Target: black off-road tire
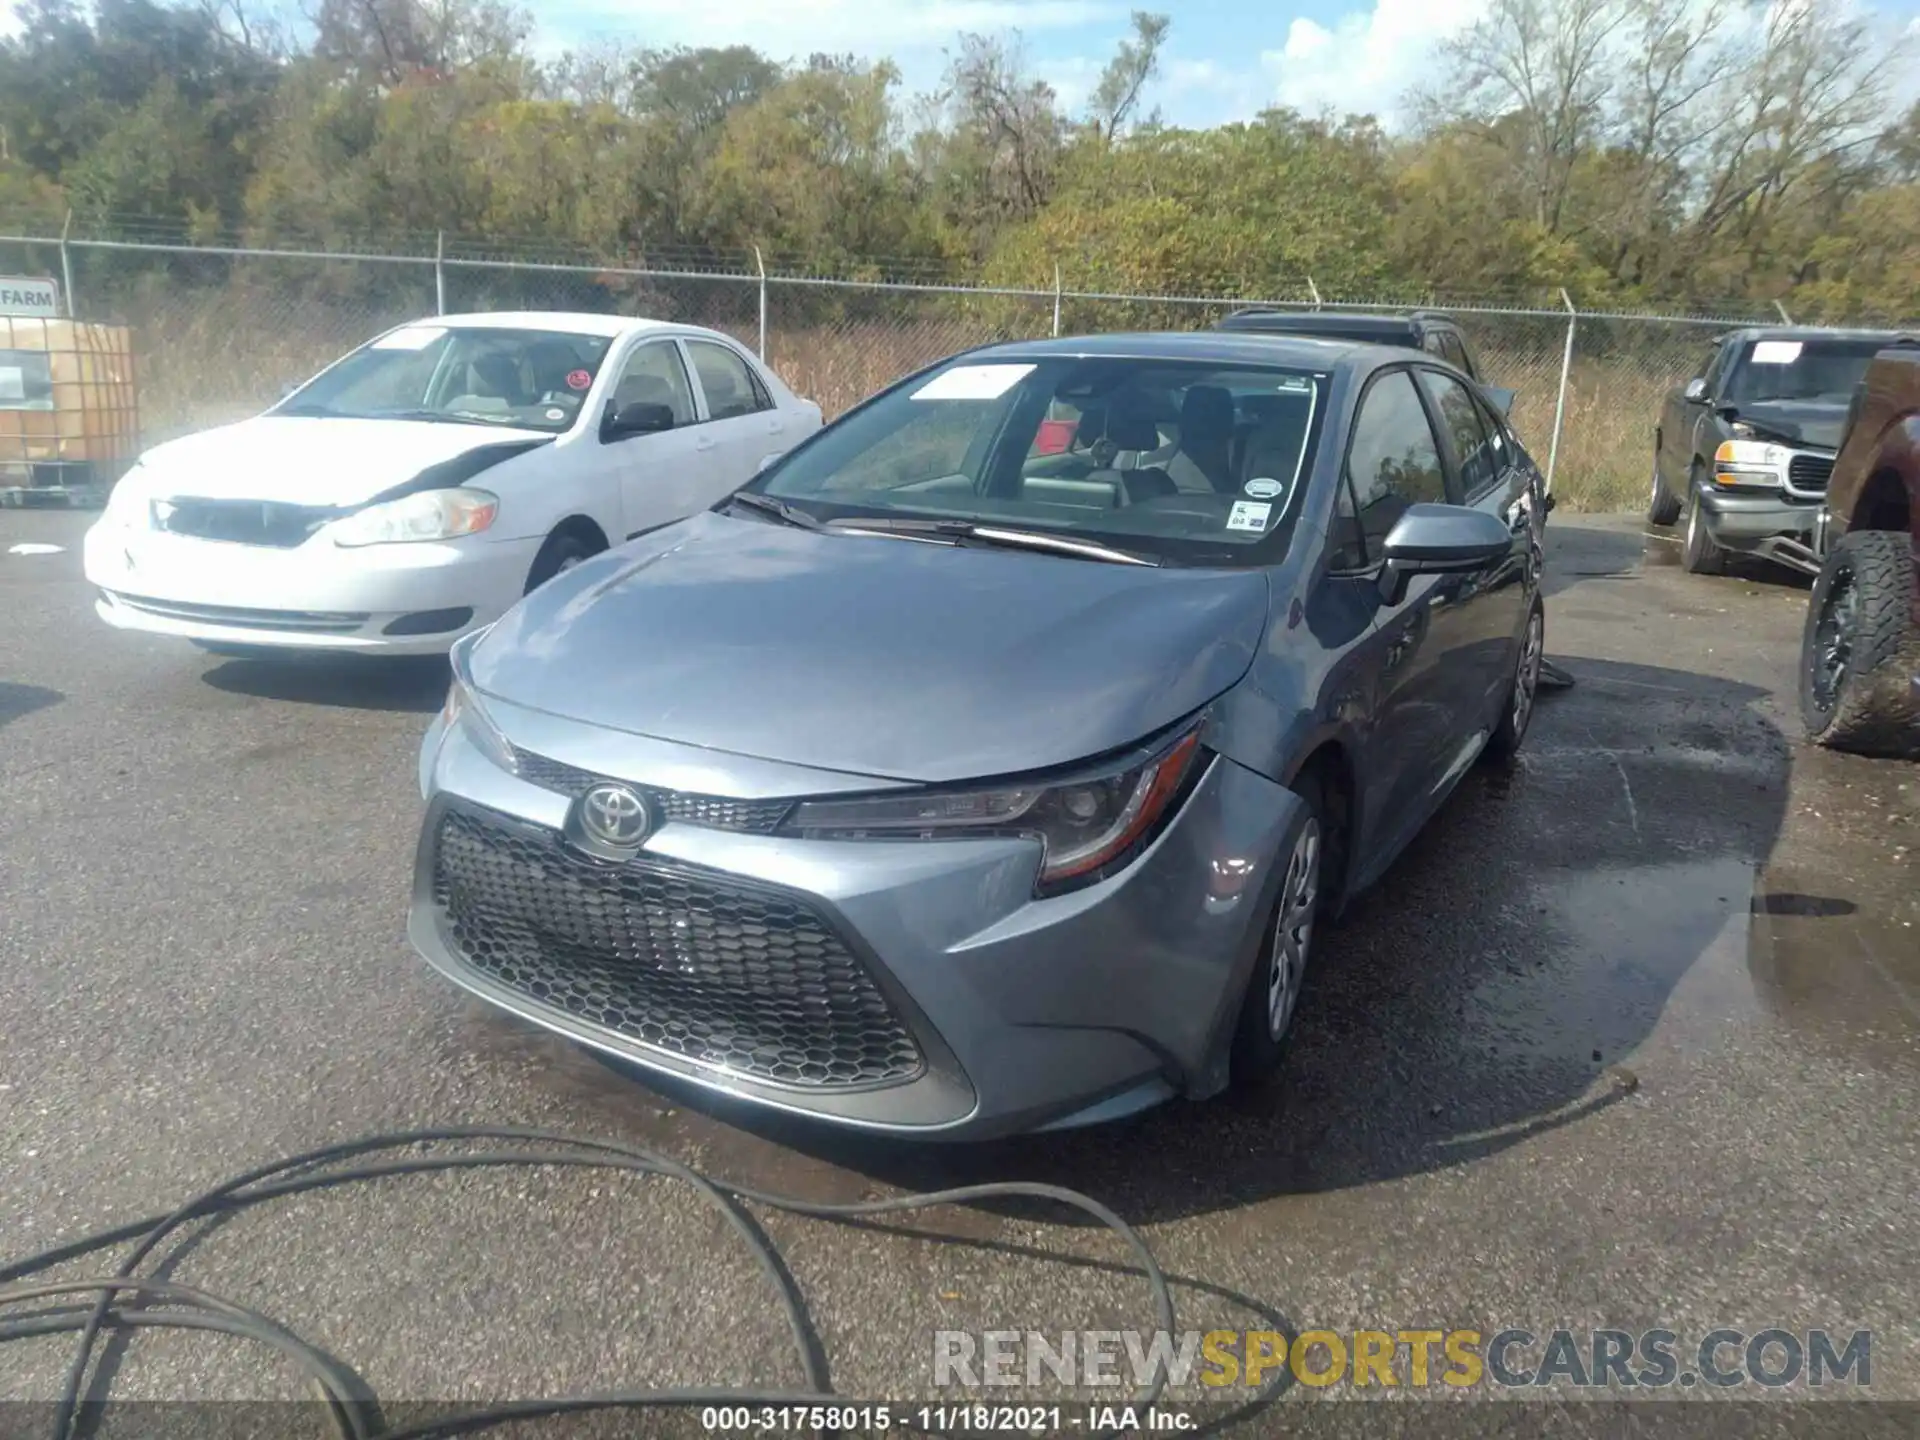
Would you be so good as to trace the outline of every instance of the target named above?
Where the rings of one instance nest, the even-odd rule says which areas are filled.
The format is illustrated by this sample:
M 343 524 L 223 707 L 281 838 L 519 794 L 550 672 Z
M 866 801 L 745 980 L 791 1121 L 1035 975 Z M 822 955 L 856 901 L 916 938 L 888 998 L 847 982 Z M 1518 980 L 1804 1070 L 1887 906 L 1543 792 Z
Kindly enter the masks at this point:
M 1247 1089 L 1268 1079 L 1281 1067 L 1291 1035 L 1305 969 L 1331 913 L 1345 844 L 1334 829 L 1342 822 L 1328 796 L 1324 777 L 1311 765 L 1293 781 L 1291 789 L 1304 802 L 1302 815 L 1285 841 L 1277 861 L 1283 874 L 1275 901 L 1264 922 L 1265 932 L 1261 953 L 1248 979 L 1230 1055 L 1231 1080 L 1234 1086 Z M 1279 929 L 1296 910 L 1300 898 L 1292 881 L 1292 868 L 1304 834 L 1310 834 L 1315 847 L 1307 940 L 1285 982 L 1291 986 L 1291 997 L 1278 1027 L 1273 1023 L 1271 1002 L 1277 966 L 1283 963 Z
M 1687 572 L 1700 575 L 1718 575 L 1726 573 L 1728 552 L 1708 532 L 1699 492 L 1700 471 L 1697 464 L 1690 478 L 1687 506 L 1687 521 L 1682 550 L 1682 564 Z
M 1661 527 L 1671 527 L 1679 518 L 1684 508 L 1681 499 L 1673 494 L 1666 484 L 1660 470 L 1656 442 L 1656 454 L 1653 462 L 1649 503 L 1647 515 L 1650 524 Z
M 1911 542 L 1904 532 L 1854 531 L 1843 535 L 1829 552 L 1810 596 L 1802 643 L 1799 692 L 1802 717 L 1809 739 L 1823 746 L 1870 755 L 1920 757 L 1920 704 L 1914 697 L 1912 679 L 1920 670 L 1920 636 L 1915 633 L 1912 611 L 1916 580 Z
M 559 530 L 549 536 L 531 567 L 525 589 L 526 593 L 530 593 L 563 571 L 599 552 L 603 547 L 575 530 Z

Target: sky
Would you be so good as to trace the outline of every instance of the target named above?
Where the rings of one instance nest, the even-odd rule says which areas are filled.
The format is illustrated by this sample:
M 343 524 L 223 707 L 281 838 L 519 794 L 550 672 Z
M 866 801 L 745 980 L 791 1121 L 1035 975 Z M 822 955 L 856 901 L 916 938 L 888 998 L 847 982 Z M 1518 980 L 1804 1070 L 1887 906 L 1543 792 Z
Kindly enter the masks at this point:
M 1083 103 L 1116 44 L 1128 34 L 1135 5 L 1169 15 L 1172 25 L 1159 76 L 1145 100 L 1171 124 L 1202 127 L 1251 117 L 1267 105 L 1284 104 L 1313 115 L 1325 109 L 1374 113 L 1391 126 L 1403 117 L 1407 92 L 1432 72 L 1439 44 L 1486 10 L 1486 0 L 1076 0 L 522 0 L 537 19 L 536 45 L 547 55 L 602 36 L 650 46 L 750 44 L 779 60 L 821 51 L 896 60 L 909 94 L 933 89 L 944 66 L 943 52 L 961 31 L 1018 32 L 1033 71 L 1051 83 L 1069 110 Z M 1797 0 L 1801 3 L 1852 4 L 1879 12 L 1920 36 L 1920 0 Z M 12 0 L 0 0 L 0 35 L 10 29 Z

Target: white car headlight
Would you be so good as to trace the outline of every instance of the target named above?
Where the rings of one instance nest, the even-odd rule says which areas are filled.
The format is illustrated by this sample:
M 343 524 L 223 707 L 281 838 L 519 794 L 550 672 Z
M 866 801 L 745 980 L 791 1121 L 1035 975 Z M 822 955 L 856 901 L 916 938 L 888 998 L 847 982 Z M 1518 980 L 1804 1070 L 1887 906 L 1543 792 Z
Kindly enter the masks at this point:
M 1778 486 L 1783 482 L 1790 453 L 1785 447 L 1769 443 L 1749 440 L 1727 440 L 1716 449 L 1714 464 L 1714 479 L 1716 484 L 1727 486 Z
M 482 629 L 464 637 L 453 646 L 449 658 L 453 677 L 441 717 L 447 732 L 458 727 L 490 761 L 510 773 L 517 773 L 518 762 L 514 746 L 493 721 L 471 679 L 468 663 L 471 652 L 486 632 Z
M 1045 848 L 1038 883 L 1048 893 L 1096 880 L 1132 857 L 1180 798 L 1201 754 L 1197 725 L 1146 759 L 1131 758 L 1108 770 L 1050 783 L 971 789 L 948 789 L 807 803 L 800 805 L 786 828 L 808 838 L 899 840 L 1015 835 L 1039 839 Z
M 491 527 L 498 513 L 498 498 L 489 492 L 465 487 L 417 492 L 358 512 L 334 523 L 328 530 L 334 543 L 345 548 L 380 544 L 443 540 L 481 532 Z

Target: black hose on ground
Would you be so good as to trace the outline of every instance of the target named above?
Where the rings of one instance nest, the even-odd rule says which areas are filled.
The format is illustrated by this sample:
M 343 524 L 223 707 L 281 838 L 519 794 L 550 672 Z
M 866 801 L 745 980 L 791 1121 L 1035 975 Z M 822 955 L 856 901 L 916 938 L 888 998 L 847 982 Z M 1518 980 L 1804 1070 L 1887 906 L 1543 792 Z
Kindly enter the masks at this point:
M 832 1392 L 797 1286 L 746 1204 L 827 1221 L 854 1222 L 906 1211 L 1004 1198 L 1044 1199 L 1079 1210 L 1125 1240 L 1147 1282 L 1157 1328 L 1171 1335 L 1176 1325 L 1171 1289 L 1150 1249 L 1135 1229 L 1100 1202 L 1070 1189 L 1037 1183 L 999 1182 L 863 1202 L 828 1205 L 704 1177 L 676 1160 L 639 1147 L 544 1130 L 512 1127 L 451 1127 L 374 1136 L 313 1150 L 236 1175 L 166 1214 L 132 1221 L 0 1266 L 0 1312 L 35 1301 L 93 1295 L 94 1303 L 58 1305 L 0 1321 L 0 1343 L 61 1333 L 79 1336 L 54 1421 L 53 1440 L 72 1440 L 76 1411 L 89 1398 L 89 1372 L 100 1334 L 106 1328 L 163 1327 L 218 1331 L 263 1343 L 300 1365 L 324 1400 L 341 1440 L 421 1440 L 475 1432 L 514 1421 L 583 1411 L 721 1405 L 769 1406 L 853 1404 Z M 398 1430 L 384 1425 L 374 1393 L 354 1371 L 261 1313 L 191 1286 L 137 1276 L 139 1266 L 167 1237 L 195 1219 L 232 1213 L 279 1197 L 394 1176 L 501 1166 L 602 1167 L 673 1179 L 689 1186 L 728 1221 L 767 1275 L 795 1344 L 806 1387 L 792 1391 L 719 1388 L 644 1389 L 578 1394 L 469 1409 Z M 29 1281 L 56 1266 L 130 1241 L 136 1245 L 110 1277 Z M 1127 1402 L 1142 1407 L 1156 1403 L 1168 1383 L 1162 1366 Z M 512 1147 L 423 1154 L 421 1148 L 478 1143 Z M 349 1166 L 358 1157 L 408 1149 L 415 1153 Z M 141 1309 L 142 1299 L 176 1308 Z

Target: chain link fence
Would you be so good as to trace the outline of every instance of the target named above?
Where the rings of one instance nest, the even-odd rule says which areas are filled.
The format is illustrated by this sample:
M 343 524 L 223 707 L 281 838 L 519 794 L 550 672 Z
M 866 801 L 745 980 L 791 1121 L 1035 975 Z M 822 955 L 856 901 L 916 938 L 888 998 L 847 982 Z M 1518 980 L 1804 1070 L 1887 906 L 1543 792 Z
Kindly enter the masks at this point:
M 829 419 L 899 377 L 970 346 L 1035 336 L 1141 329 L 1202 329 L 1249 302 L 1335 309 L 1404 309 L 1405 305 L 1306 293 L 1276 297 L 1111 295 L 1055 287 L 1030 289 L 821 277 L 753 265 L 734 272 L 529 261 L 470 251 L 380 254 L 226 248 L 152 242 L 0 235 L 0 273 L 58 278 L 72 314 L 131 327 L 144 443 L 253 414 L 383 328 L 434 313 L 559 309 L 646 316 L 715 327 L 762 354 L 797 392 L 820 403 Z M 1644 494 L 1655 422 L 1664 392 L 1693 373 L 1718 330 L 1779 318 L 1756 313 L 1698 316 L 1587 314 L 1571 306 L 1531 308 L 1450 298 L 1440 305 L 1463 326 L 1487 381 L 1515 391 L 1514 423 L 1530 448 L 1552 467 L 1555 492 L 1570 510 L 1635 508 Z

